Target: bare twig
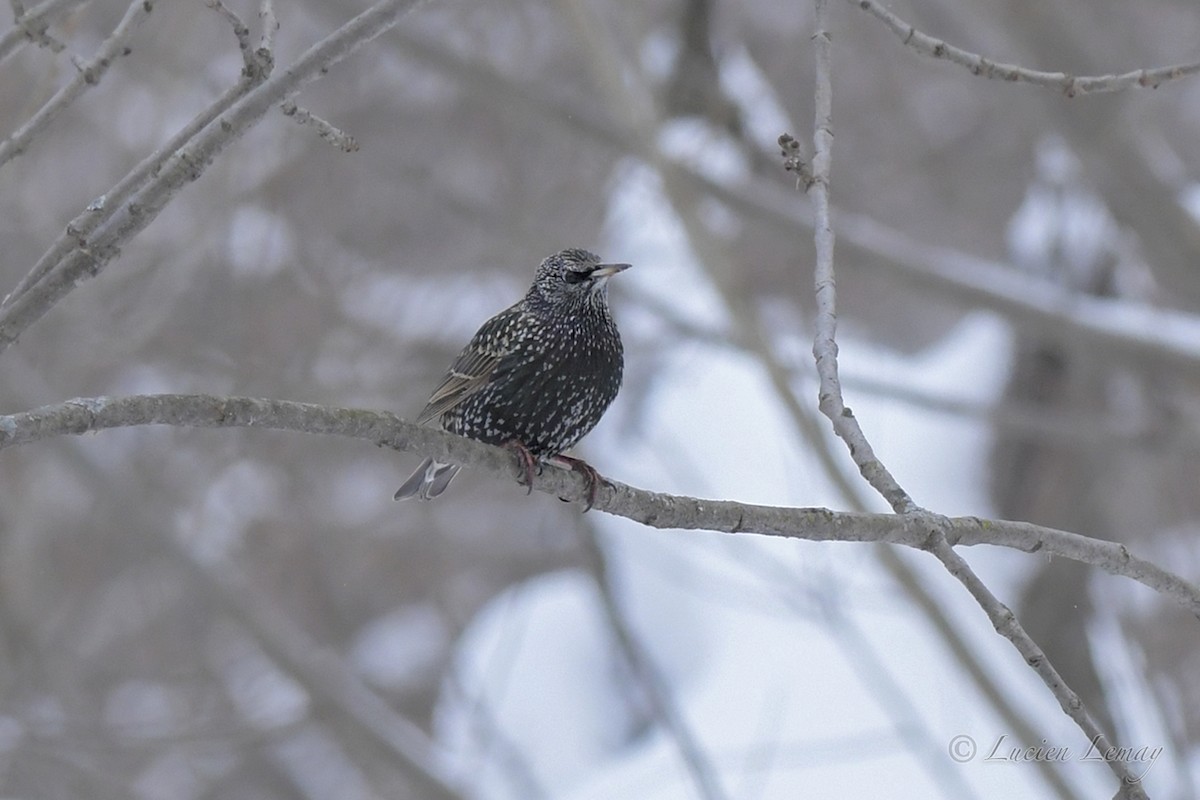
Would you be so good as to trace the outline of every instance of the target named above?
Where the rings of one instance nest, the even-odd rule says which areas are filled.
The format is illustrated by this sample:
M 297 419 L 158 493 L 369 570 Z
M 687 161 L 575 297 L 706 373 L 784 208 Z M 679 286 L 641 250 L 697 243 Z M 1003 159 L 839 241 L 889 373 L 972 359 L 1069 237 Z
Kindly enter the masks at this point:
M 827 0 L 816 0 L 817 28 L 813 37 L 817 62 L 817 72 L 815 96 L 814 146 L 809 193 L 814 203 L 814 239 L 816 250 L 814 280 L 817 308 L 815 337 L 813 351 L 820 383 L 819 408 L 832 423 L 835 433 L 846 442 L 852 458 L 865 479 L 883 496 L 897 513 L 911 513 L 919 508 L 875 455 L 860 426 L 843 400 L 838 371 L 836 335 L 836 286 L 834 266 L 834 234 L 830 214 L 829 191 L 832 140 L 832 114 L 831 43 L 827 22 L 828 13 Z M 788 149 L 781 136 L 781 145 Z
M 253 50 L 250 40 L 250 29 L 236 13 L 230 9 L 220 0 L 206 0 L 206 4 L 223 16 L 230 25 L 237 40 L 244 61 L 247 65 L 253 61 Z
M 1115 92 L 1133 88 L 1157 88 L 1163 83 L 1200 73 L 1200 61 L 1100 76 L 1075 76 L 1061 72 L 1044 72 L 1002 62 L 993 61 L 925 34 L 873 0 L 846 0 L 851 4 L 867 12 L 881 21 L 908 47 L 923 55 L 952 62 L 966 68 L 974 75 L 1009 82 L 1022 82 L 1060 91 L 1068 97 L 1099 93 Z
M 779 137 L 778 142 L 781 148 L 781 155 L 784 159 L 783 164 L 785 171 L 796 172 L 798 180 L 798 188 L 803 188 L 806 192 L 810 189 L 815 181 L 812 171 L 812 166 L 805 158 L 800 141 L 785 132 Z
M 65 47 L 62 43 L 47 34 L 48 23 L 40 19 L 27 16 L 26 9 L 22 0 L 10 0 L 15 24 L 18 28 L 22 29 L 30 40 L 35 42 L 40 46 L 48 48 L 53 52 L 61 52 Z
M 52 19 L 81 4 L 87 0 L 45 0 L 31 9 L 25 10 L 15 18 L 15 25 L 0 38 L 0 63 L 17 50 L 23 42 L 34 41 L 56 53 L 64 50 L 65 46 L 47 33 Z
M 274 38 L 279 29 L 279 23 L 275 13 L 273 0 L 261 0 L 259 14 L 261 29 L 260 45 L 259 49 L 274 53 Z
M 0 450 L 65 435 L 76 435 L 114 428 L 150 425 L 209 428 L 234 427 L 280 430 L 357 438 L 402 451 L 410 451 L 516 480 L 523 475 L 509 451 L 406 422 L 389 413 L 265 399 L 169 394 L 76 399 L 0 418 Z M 924 550 L 929 545 L 930 529 L 927 516 L 833 512 L 826 509 L 774 507 L 655 493 L 607 480 L 598 489 L 595 508 L 658 528 L 749 533 L 815 541 L 888 542 Z M 956 545 L 990 544 L 1043 555 L 1054 555 L 1092 565 L 1112 574 L 1136 580 L 1200 617 L 1200 589 L 1185 579 L 1131 553 L 1124 545 L 1026 523 L 963 517 L 937 520 Z M 574 471 L 550 467 L 535 475 L 534 488 L 582 504 L 588 493 L 587 479 Z
M 328 122 L 289 100 L 282 104 L 281 108 L 285 116 L 293 117 L 299 124 L 314 128 L 317 132 L 321 139 L 328 142 L 346 153 L 355 152 L 360 148 L 353 136 L 345 133 Z
M 397 23 L 401 15 L 416 6 L 420 0 L 381 0 L 305 52 L 290 68 L 272 75 L 213 120 L 185 146 L 171 155 L 146 185 L 140 189 L 86 240 L 77 242 L 72 249 L 48 269 L 30 289 L 0 309 L 0 352 L 7 348 L 28 327 L 82 281 L 99 273 L 119 254 L 121 245 L 145 228 L 183 187 L 198 178 L 221 152 L 259 121 L 273 106 L 296 95 L 303 87 L 324 75 L 329 68 Z
M 24 152 L 34 138 L 87 89 L 98 84 L 114 60 L 130 52 L 127 42 L 136 30 L 149 15 L 153 7 L 153 0 L 135 0 L 128 7 L 124 16 L 112 33 L 102 44 L 90 61 L 76 64 L 79 72 L 46 102 L 31 118 L 0 145 L 0 166 Z
M 273 34 L 268 38 L 265 27 L 260 41 L 260 45 L 256 50 L 251 43 L 251 30 L 240 17 L 220 0 L 206 0 L 206 4 L 222 15 L 230 24 L 237 41 L 243 60 L 243 78 L 248 82 L 256 85 L 266 79 L 274 69 L 274 54 L 269 44 Z

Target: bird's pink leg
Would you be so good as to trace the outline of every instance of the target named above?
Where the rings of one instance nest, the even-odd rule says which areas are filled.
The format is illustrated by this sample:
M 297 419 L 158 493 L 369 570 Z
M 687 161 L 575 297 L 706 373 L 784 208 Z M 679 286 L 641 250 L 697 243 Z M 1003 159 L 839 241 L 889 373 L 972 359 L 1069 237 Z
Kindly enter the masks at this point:
M 584 509 L 584 513 L 591 509 L 595 502 L 599 486 L 604 480 L 597 470 L 589 464 L 581 459 L 559 454 L 550 460 L 565 463 L 571 470 L 582 473 L 588 484 L 587 502 Z
M 536 467 L 536 459 L 525 445 L 516 439 L 512 439 L 505 443 L 503 447 L 514 452 L 518 460 L 523 473 L 524 480 L 520 482 L 527 487 L 527 494 L 531 494 L 532 490 L 532 485 Z

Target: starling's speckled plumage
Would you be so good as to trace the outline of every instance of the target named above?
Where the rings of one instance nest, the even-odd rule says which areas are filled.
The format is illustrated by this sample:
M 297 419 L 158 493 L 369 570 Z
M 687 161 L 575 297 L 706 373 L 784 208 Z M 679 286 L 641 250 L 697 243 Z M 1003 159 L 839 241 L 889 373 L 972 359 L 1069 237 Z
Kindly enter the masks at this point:
M 446 431 L 495 445 L 517 444 L 536 459 L 557 456 L 574 445 L 595 426 L 619 391 L 623 370 L 623 347 L 607 303 L 607 278 L 629 267 L 625 264 L 601 264 L 598 256 L 582 249 L 566 249 L 544 260 L 528 293 L 521 301 L 486 321 L 452 365 L 417 420 L 418 424 L 435 423 Z M 430 499 L 442 493 L 459 467 L 427 459 L 396 493 L 396 499 Z

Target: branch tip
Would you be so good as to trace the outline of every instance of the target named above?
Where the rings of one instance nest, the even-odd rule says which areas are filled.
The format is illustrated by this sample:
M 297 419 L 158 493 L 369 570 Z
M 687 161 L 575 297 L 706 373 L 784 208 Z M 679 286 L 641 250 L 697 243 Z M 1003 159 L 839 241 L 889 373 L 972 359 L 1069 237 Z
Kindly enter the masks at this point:
M 1013 82 L 1023 82 L 1046 88 L 1062 90 L 1065 97 L 1072 98 L 1085 94 L 1113 92 L 1135 87 L 1156 88 L 1163 82 L 1174 80 L 1200 72 L 1200 61 L 1183 64 L 1136 70 L 1126 73 L 1065 79 L 1063 74 L 1036 70 L 1018 65 L 990 61 L 981 55 L 959 48 L 922 32 L 886 8 L 869 0 L 847 0 L 861 10 L 877 18 L 895 34 L 902 44 L 925 56 L 947 60 L 965 68 L 973 75 Z

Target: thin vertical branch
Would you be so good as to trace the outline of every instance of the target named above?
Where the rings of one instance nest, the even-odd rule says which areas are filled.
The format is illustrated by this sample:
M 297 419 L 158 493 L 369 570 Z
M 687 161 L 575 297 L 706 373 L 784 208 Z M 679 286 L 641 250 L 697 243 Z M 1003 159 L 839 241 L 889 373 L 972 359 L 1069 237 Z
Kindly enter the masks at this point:
M 947 541 L 942 520 L 918 507 L 876 458 L 857 421 L 843 403 L 837 365 L 836 324 L 836 296 L 834 274 L 834 239 L 829 207 L 829 192 L 832 139 L 832 43 L 829 35 L 828 0 L 815 0 L 816 16 L 815 50 L 816 70 L 813 173 L 807 187 L 814 200 L 814 237 L 816 250 L 815 289 L 818 309 L 817 332 L 813 349 L 820 381 L 820 408 L 832 421 L 835 430 L 848 446 L 865 479 L 887 499 L 897 513 L 916 516 L 928 521 L 930 534 L 926 549 L 941 561 L 945 568 L 964 585 L 988 616 L 997 632 L 1009 640 L 1044 682 L 1064 711 L 1098 748 L 1109 748 L 1109 741 L 1091 717 L 1078 694 L 1066 684 L 1040 648 L 1025 631 L 1013 613 L 996 598 Z M 1122 784 L 1117 796 L 1130 800 L 1146 797 L 1136 778 L 1125 763 L 1113 760 L 1108 765 Z M 781 140 L 786 152 L 790 138 Z
M 253 51 L 250 40 L 250 29 L 236 12 L 226 6 L 219 0 L 206 0 L 206 4 L 223 17 L 229 23 L 238 42 L 239 48 L 243 56 L 244 63 L 248 65 L 254 60 Z
M 261 0 L 259 14 L 261 27 L 260 50 L 270 53 L 274 53 L 274 40 L 279 27 L 279 23 L 275 13 L 273 0 Z
M 816 0 L 816 31 L 813 36 L 817 68 L 816 75 L 812 173 L 809 191 L 814 203 L 814 239 L 816 254 L 814 281 L 817 310 L 813 352 L 820 382 L 819 408 L 830 419 L 837 435 L 846 442 L 855 463 L 864 477 L 888 502 L 897 513 L 909 513 L 919 510 L 912 499 L 875 455 L 855 417 L 844 404 L 838 369 L 836 335 L 837 322 L 834 253 L 835 238 L 831 221 L 829 192 L 832 157 L 832 49 L 828 21 L 828 0 Z

